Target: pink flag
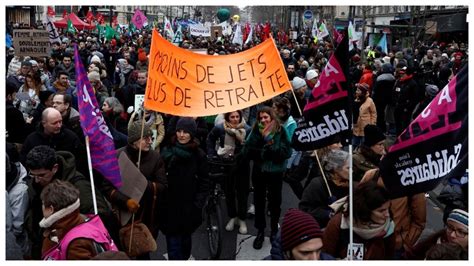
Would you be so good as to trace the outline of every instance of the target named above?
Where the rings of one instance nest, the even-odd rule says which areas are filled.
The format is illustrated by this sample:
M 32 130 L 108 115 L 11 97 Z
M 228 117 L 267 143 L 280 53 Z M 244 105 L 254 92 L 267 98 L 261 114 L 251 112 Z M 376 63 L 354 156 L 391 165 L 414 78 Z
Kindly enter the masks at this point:
M 132 19 L 133 24 L 135 25 L 137 29 L 141 29 L 147 22 L 147 18 L 140 9 L 136 9 L 135 13 Z
M 78 52 L 76 43 L 74 46 L 74 55 L 76 78 L 76 82 L 78 102 L 80 117 L 80 123 L 85 136 L 89 136 L 90 150 L 90 155 L 92 163 L 92 167 L 98 171 L 117 188 L 122 187 L 122 182 L 113 139 L 110 131 L 103 117 L 99 107 L 92 87 L 90 83 Z

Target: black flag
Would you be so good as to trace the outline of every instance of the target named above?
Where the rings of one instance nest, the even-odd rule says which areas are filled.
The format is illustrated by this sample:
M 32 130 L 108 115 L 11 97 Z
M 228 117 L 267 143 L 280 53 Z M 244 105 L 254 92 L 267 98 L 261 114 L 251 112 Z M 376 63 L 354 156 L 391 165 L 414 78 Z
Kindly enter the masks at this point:
M 313 89 L 311 97 L 306 105 L 303 113 L 304 119 L 298 122 L 298 125 L 292 138 L 292 147 L 296 150 L 312 150 L 324 147 L 330 144 L 336 135 L 342 138 L 350 138 L 352 131 L 352 124 L 350 103 L 351 95 L 348 89 L 347 75 L 348 63 L 348 39 L 346 31 L 342 40 L 329 60 L 321 74 L 320 78 Z
M 460 177 L 464 174 L 468 166 L 468 66 L 466 65 L 432 101 L 414 121 L 402 132 L 381 162 L 380 169 L 384 183 L 393 198 L 407 196 L 432 190 L 445 178 Z

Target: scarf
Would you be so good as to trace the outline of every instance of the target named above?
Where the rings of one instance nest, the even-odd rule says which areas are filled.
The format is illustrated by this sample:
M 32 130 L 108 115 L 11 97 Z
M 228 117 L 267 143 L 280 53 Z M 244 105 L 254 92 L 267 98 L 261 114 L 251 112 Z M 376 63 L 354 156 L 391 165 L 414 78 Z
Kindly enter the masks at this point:
M 394 233 L 395 224 L 391 218 L 387 218 L 387 219 L 383 225 L 371 223 L 372 224 L 365 225 L 354 223 L 353 230 L 358 236 L 365 240 L 369 240 L 374 238 L 381 237 L 385 238 L 388 237 Z M 342 215 L 341 224 L 341 229 L 349 229 L 349 218 Z
M 197 147 L 195 143 L 194 143 L 192 139 L 189 143 L 185 144 L 181 144 L 177 141 L 175 145 L 167 147 L 164 148 L 161 154 L 164 160 L 169 167 L 172 167 L 177 159 L 184 159 L 186 160 L 192 158 L 193 153 L 192 151 Z
M 245 127 L 245 123 L 243 122 L 239 123 L 238 125 L 234 126 L 230 123 L 226 121 L 225 120 L 223 125 L 225 132 L 224 142 L 224 146 L 218 148 L 217 155 L 227 157 L 232 156 L 235 154 L 235 150 L 236 144 L 238 144 L 242 145 L 244 142 L 246 135 Z
M 78 198 L 74 203 L 54 213 L 50 216 L 47 218 L 43 218 L 40 222 L 39 224 L 41 228 L 48 228 L 52 226 L 55 223 L 62 218 L 63 218 L 70 214 L 80 207 L 80 199 Z
M 268 143 L 272 141 L 274 136 L 276 132 L 276 124 L 274 120 L 265 126 L 260 122 L 258 124 L 258 128 L 261 135 L 263 136 L 265 144 L 266 143 Z

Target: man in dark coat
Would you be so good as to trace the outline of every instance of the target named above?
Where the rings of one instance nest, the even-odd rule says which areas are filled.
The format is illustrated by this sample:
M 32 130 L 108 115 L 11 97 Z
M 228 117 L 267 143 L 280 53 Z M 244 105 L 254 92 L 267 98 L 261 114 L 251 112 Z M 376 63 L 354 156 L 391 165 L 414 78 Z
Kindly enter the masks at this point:
M 43 217 L 42 208 L 42 202 L 40 198 L 41 193 L 44 187 L 56 179 L 72 183 L 80 192 L 80 212 L 83 214 L 94 214 L 94 207 L 92 199 L 92 191 L 89 179 L 76 170 L 76 165 L 74 155 L 66 151 L 60 151 L 56 152 L 50 147 L 43 145 L 39 145 L 31 150 L 26 157 L 26 167 L 28 168 L 31 179 L 28 184 L 29 208 L 26 215 L 25 226 L 32 245 L 31 259 L 40 259 L 42 242 L 43 235 L 39 223 Z M 95 191 L 98 213 L 116 243 L 119 243 L 117 222 L 101 193 L 96 189 Z
M 87 162 L 86 151 L 84 146 L 74 132 L 62 126 L 62 117 L 60 112 L 53 108 L 47 108 L 43 111 L 41 123 L 36 131 L 28 135 L 22 147 L 20 155 L 20 159 L 23 164 L 26 160 L 26 156 L 30 150 L 39 145 L 46 145 L 57 151 L 68 151 L 75 155 L 78 168 L 78 170 L 89 176 L 89 170 Z
M 390 63 L 384 63 L 382 66 L 381 73 L 376 79 L 373 89 L 372 94 L 372 98 L 376 107 L 377 115 L 377 126 L 385 132 L 386 132 L 385 115 L 385 109 L 387 105 L 391 102 L 391 92 L 393 87 L 395 83 L 395 78 L 393 74 L 394 71 Z

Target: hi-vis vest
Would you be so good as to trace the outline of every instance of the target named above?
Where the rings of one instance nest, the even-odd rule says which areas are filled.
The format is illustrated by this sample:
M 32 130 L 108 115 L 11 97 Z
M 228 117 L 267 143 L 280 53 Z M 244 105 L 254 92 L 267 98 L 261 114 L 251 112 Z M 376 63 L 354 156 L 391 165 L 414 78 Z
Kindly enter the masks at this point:
M 43 260 L 66 260 L 68 245 L 69 247 L 70 242 L 77 238 L 84 238 L 89 239 L 94 241 L 98 250 L 97 253 L 100 253 L 104 251 L 118 251 L 118 250 L 103 223 L 98 215 L 89 216 L 87 221 L 83 223 L 78 225 L 71 229 L 57 245 L 46 252 L 43 256 Z

